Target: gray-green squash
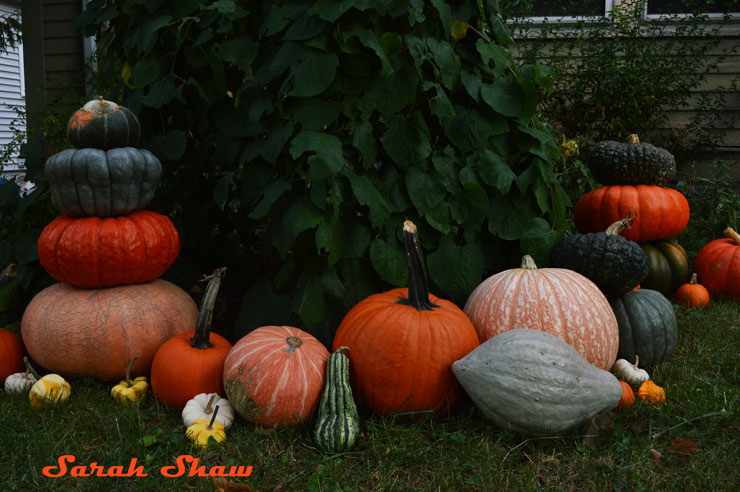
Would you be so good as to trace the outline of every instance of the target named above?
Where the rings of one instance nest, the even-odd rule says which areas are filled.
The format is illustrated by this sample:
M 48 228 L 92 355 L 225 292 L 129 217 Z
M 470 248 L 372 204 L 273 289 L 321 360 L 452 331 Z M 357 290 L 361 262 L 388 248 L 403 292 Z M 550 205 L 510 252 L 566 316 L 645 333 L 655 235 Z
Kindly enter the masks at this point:
M 339 348 L 327 359 L 325 388 L 321 398 L 314 430 L 314 438 L 316 442 L 323 451 L 335 453 L 349 450 L 355 445 L 359 437 L 359 417 L 356 405 L 353 398 L 349 377 L 349 358 L 342 352 L 349 349 L 343 346 Z
M 494 336 L 452 365 L 452 370 L 467 393 L 487 418 L 502 428 L 533 436 L 560 435 L 578 427 L 600 412 L 614 408 L 622 396 L 621 385 L 613 374 L 592 365 L 572 347 L 554 335 L 536 330 L 515 329 Z
M 103 217 L 125 215 L 144 208 L 149 204 L 161 179 L 162 169 L 160 161 L 150 151 L 129 147 L 122 147 L 105 151 L 91 148 L 79 149 L 66 149 L 50 157 L 45 163 L 45 173 L 49 182 L 52 203 L 62 214 L 72 217 L 81 217 L 92 216 Z
M 67 125 L 67 137 L 71 144 L 77 148 L 95 148 L 103 150 L 120 147 L 135 147 L 138 143 L 140 136 L 140 125 L 138 119 L 129 109 L 114 102 L 105 100 L 101 95 L 97 99 L 88 102 L 71 116 Z
M 609 299 L 610 304 L 617 320 L 619 331 L 619 343 L 618 358 L 634 361 L 638 355 L 640 363 L 643 367 L 650 367 L 672 355 L 677 341 L 677 324 L 674 307 L 671 303 L 663 294 L 654 290 L 642 288 L 630 293 Z
M 602 141 L 588 147 L 584 154 L 584 160 L 596 180 L 603 185 L 630 185 L 635 186 L 639 184 L 665 186 L 676 174 L 676 165 L 674 156 L 667 150 L 648 143 L 641 143 L 636 135 L 631 135 L 629 142 L 625 143 L 613 141 Z

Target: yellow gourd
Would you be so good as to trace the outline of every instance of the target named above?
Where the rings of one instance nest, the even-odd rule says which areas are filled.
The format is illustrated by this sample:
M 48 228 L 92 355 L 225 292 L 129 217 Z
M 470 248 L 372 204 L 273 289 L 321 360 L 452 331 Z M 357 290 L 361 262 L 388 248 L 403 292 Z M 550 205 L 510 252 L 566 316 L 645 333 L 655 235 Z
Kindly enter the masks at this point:
M 211 419 L 201 419 L 197 420 L 186 429 L 186 436 L 192 441 L 195 446 L 200 448 L 207 447 L 212 439 L 216 442 L 222 442 L 226 440 L 226 432 L 223 424 L 215 420 L 220 406 L 216 406 Z
M 666 393 L 664 389 L 656 384 L 651 380 L 647 380 L 642 383 L 638 391 L 638 398 L 647 404 L 652 405 L 666 402 Z
M 61 376 L 57 374 L 47 374 L 34 383 L 29 392 L 29 398 L 32 408 L 39 410 L 58 404 L 67 400 L 71 393 L 71 388 L 69 383 Z
M 125 379 L 111 389 L 111 394 L 117 403 L 123 406 L 133 406 L 138 400 L 143 402 L 146 397 L 149 385 L 145 376 L 139 376 L 132 381 L 130 378 L 130 369 L 138 358 L 137 355 L 129 364 L 126 371 Z

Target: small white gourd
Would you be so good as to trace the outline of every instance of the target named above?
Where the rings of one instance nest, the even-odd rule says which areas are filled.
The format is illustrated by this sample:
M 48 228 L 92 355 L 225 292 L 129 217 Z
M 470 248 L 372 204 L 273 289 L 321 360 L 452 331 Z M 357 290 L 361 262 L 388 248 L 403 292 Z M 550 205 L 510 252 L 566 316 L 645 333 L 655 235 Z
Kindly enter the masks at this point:
M 26 372 L 21 372 L 12 374 L 5 379 L 4 388 L 7 393 L 21 393 L 29 391 L 30 389 L 37 380 L 35 376 L 27 370 Z
M 618 379 L 622 380 L 634 387 L 639 387 L 642 383 L 650 378 L 649 374 L 645 370 L 638 367 L 639 358 L 636 354 L 634 364 L 624 359 L 620 359 L 616 360 L 612 368 L 612 371 Z
M 228 400 L 215 393 L 200 393 L 187 402 L 182 412 L 182 417 L 184 425 L 188 428 L 198 420 L 203 419 L 211 419 L 217 406 L 219 409 L 215 420 L 223 424 L 224 428 L 230 427 L 234 419 L 234 411 Z

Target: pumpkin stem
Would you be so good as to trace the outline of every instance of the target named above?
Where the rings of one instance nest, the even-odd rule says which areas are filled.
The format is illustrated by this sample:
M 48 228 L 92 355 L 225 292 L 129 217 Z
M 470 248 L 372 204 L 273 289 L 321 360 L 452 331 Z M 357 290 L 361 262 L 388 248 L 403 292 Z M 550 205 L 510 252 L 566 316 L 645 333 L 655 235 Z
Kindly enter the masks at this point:
M 693 285 L 697 284 L 698 282 L 698 278 L 696 273 L 692 273 L 691 279 L 690 279 L 689 283 Z
M 428 279 L 422 250 L 418 238 L 416 225 L 407 219 L 403 225 L 404 246 L 407 260 L 409 274 L 408 277 L 408 299 L 399 299 L 398 304 L 410 305 L 420 311 L 430 311 L 439 306 L 431 302 L 429 295 Z
M 205 277 L 200 281 L 208 281 L 203 297 L 194 336 L 190 340 L 190 345 L 195 348 L 202 349 L 206 349 L 214 346 L 210 341 L 210 336 L 213 313 L 213 309 L 222 279 L 226 271 L 226 267 L 217 268 L 211 275 Z
M 214 409 L 212 417 L 207 427 L 207 430 L 212 430 L 212 427 L 217 415 L 219 409 L 219 405 L 216 405 L 215 409 Z
M 351 349 L 347 346 L 341 346 L 335 350 L 335 353 L 345 351 L 351 351 Z
M 639 358 L 639 357 L 636 353 L 635 358 L 635 363 L 633 365 L 636 370 L 638 368 Z
M 210 398 L 204 410 L 205 414 L 209 414 L 213 411 L 212 406 L 212 405 L 214 401 L 218 395 L 215 392 Z
M 27 370 L 31 372 L 37 380 L 41 378 L 39 374 L 32 366 L 29 361 L 27 356 L 24 356 L 23 361 L 26 366 Z
M 125 377 L 126 383 L 129 388 L 133 386 L 130 379 L 130 371 L 132 367 L 136 361 L 139 357 L 135 356 L 129 363 L 126 370 Z
M 531 270 L 535 270 L 538 268 L 537 267 L 533 259 L 530 255 L 524 255 L 522 259 L 521 266 L 522 269 Z
M 620 235 L 624 230 L 629 230 L 636 219 L 637 215 L 637 211 L 629 211 L 625 217 L 625 218 L 620 220 L 613 223 L 606 229 L 605 233 L 608 235 Z
M 740 234 L 739 234 L 731 227 L 727 227 L 724 231 L 725 238 L 726 237 L 731 239 L 738 245 L 740 245 Z
M 631 134 L 628 138 L 628 143 L 632 144 L 636 144 L 640 142 L 638 134 Z

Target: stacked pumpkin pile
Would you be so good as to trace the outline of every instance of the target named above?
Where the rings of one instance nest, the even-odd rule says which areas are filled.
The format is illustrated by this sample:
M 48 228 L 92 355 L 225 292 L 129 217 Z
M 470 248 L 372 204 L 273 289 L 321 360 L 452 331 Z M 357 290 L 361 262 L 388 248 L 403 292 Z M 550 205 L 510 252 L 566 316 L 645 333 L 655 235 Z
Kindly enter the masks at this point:
M 136 148 L 140 133 L 139 123 L 130 110 L 100 98 L 90 102 L 73 114 L 68 124 L 68 137 L 74 148 L 64 150 L 50 157 L 45 166 L 53 204 L 62 214 L 44 229 L 38 241 L 40 264 L 59 282 L 38 293 L 28 305 L 23 316 L 21 333 L 28 352 L 41 366 L 64 376 L 81 377 L 87 376 L 104 380 L 120 379 L 126 376 L 129 363 L 136 358 L 130 373 L 147 375 L 156 350 L 169 338 L 194 326 L 198 311 L 191 297 L 177 286 L 157 278 L 167 270 L 179 253 L 179 236 L 174 226 L 166 216 L 144 209 L 153 197 L 161 175 L 161 163 L 150 151 Z

